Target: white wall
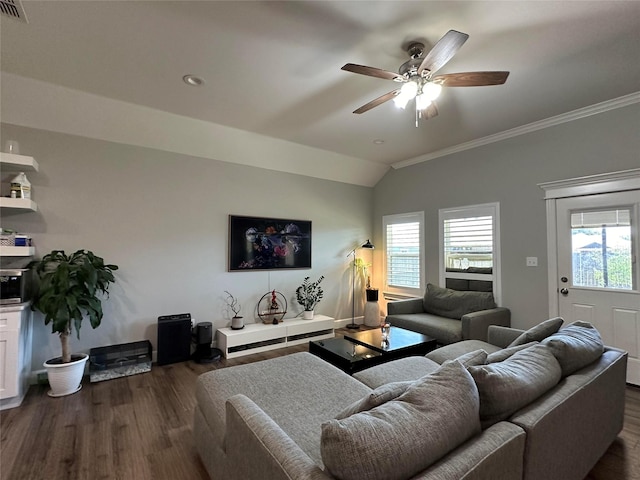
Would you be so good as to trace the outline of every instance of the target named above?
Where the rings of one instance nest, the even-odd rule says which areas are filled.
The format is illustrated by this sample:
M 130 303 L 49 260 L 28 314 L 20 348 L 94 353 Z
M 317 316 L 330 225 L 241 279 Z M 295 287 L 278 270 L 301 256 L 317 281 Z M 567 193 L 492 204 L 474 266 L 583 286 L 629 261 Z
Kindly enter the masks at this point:
M 256 303 L 263 294 L 272 289 L 282 291 L 289 301 L 291 317 L 301 310 L 294 300 L 295 289 L 308 274 L 313 278 L 324 275 L 325 298 L 316 311 L 337 318 L 351 318 L 349 259 L 345 257 L 354 245 L 371 236 L 372 189 L 303 176 L 75 136 L 3 124 L 0 143 L 11 138 L 19 141 L 21 153 L 35 157 L 40 165 L 40 172 L 28 174 L 39 212 L 2 217 L 2 226 L 32 234 L 39 256 L 55 248 L 71 252 L 81 248 L 90 250 L 120 267 L 110 298 L 106 303 L 103 324 L 95 331 L 85 321 L 79 341 L 74 339 L 73 350 L 86 352 L 93 347 L 150 339 L 155 349 L 157 316 L 189 311 L 196 321 L 212 321 L 215 329 L 229 324 L 224 312 L 224 290 L 228 290 L 241 300 L 245 319 L 252 318 Z M 227 272 L 228 214 L 311 220 L 313 232 L 312 269 L 262 272 Z M 59 354 L 59 341 L 43 323 L 41 314 L 34 315 L 33 370 L 39 370 L 44 361 Z
M 635 104 L 503 141 L 389 172 L 375 187 L 374 242 L 381 243 L 382 215 L 419 211 L 425 211 L 426 235 L 426 275 L 429 282 L 438 284 L 438 209 L 493 202 L 500 202 L 503 302 L 512 312 L 512 326 L 527 328 L 548 317 L 546 230 L 546 214 L 543 190 L 538 187 L 539 183 L 640 167 L 640 105 Z M 538 257 L 539 267 L 526 267 L 524 259 L 529 256 Z M 379 271 L 381 257 L 373 267 Z

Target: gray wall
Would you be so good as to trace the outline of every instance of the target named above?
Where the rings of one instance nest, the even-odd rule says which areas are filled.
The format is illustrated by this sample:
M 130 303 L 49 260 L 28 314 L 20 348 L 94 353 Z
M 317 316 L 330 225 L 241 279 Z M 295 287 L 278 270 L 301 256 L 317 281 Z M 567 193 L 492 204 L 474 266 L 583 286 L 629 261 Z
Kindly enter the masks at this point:
M 340 319 L 351 317 L 349 260 L 345 255 L 358 243 L 369 237 L 380 247 L 382 215 L 424 210 L 426 223 L 426 280 L 438 283 L 438 208 L 500 201 L 502 256 L 503 304 L 512 309 L 514 326 L 527 327 L 548 316 L 545 204 L 537 183 L 640 167 L 640 106 L 634 105 L 387 173 L 374 189 L 56 133 L 2 124 L 1 139 L 18 139 L 22 153 L 36 157 L 41 172 L 29 174 L 39 212 L 2 217 L 2 225 L 33 234 L 39 254 L 55 249 L 89 249 L 120 266 L 118 281 L 106 306 L 103 326 L 93 331 L 86 322 L 79 341 L 74 339 L 73 351 L 87 351 L 93 347 L 149 338 L 155 346 L 156 316 L 190 311 L 196 321 L 214 321 L 214 328 L 229 324 L 224 312 L 223 291 L 228 289 L 242 300 L 244 317 L 250 317 L 260 296 L 274 288 L 284 292 L 290 301 L 303 277 L 325 275 L 325 298 L 317 311 Z M 229 273 L 226 267 L 228 213 L 313 220 L 313 270 Z M 33 367 L 36 371 L 45 360 L 59 354 L 58 341 L 35 314 Z M 373 284 L 379 286 L 382 251 L 374 251 Z M 538 256 L 538 268 L 525 267 L 526 256 Z
M 537 183 L 640 167 L 640 106 L 636 104 L 478 148 L 389 172 L 375 187 L 374 240 L 381 245 L 382 215 L 419 211 L 425 211 L 426 235 L 426 275 L 429 282 L 438 283 L 438 209 L 491 202 L 500 202 L 503 304 L 512 309 L 512 324 L 517 327 L 528 327 L 548 317 L 546 218 L 544 195 Z M 525 267 L 526 256 L 538 256 L 539 267 Z M 373 267 L 379 271 L 379 264 Z
M 224 311 L 224 290 L 228 290 L 241 299 L 244 317 L 252 319 L 256 303 L 263 294 L 272 289 L 282 291 L 289 301 L 290 317 L 301 311 L 294 299 L 295 289 L 308 274 L 313 278 L 324 275 L 325 298 L 317 308 L 317 312 L 338 318 L 351 318 L 349 260 L 345 256 L 356 243 L 371 236 L 373 189 L 335 182 L 85 138 L 4 124 L 2 128 L 2 142 L 9 138 L 19 140 L 21 153 L 33 156 L 40 163 L 40 172 L 28 174 L 39 212 L 4 216 L 1 224 L 33 235 L 39 256 L 55 248 L 71 252 L 81 248 L 88 249 L 120 267 L 110 300 L 105 303 L 105 317 L 100 328 L 92 330 L 88 322 L 84 323 L 79 341 L 74 338 L 71 349 L 86 352 L 93 347 L 147 339 L 156 344 L 156 320 L 159 315 L 190 312 L 196 321 L 212 321 L 215 329 L 230 323 Z M 228 214 L 312 220 L 313 233 L 312 269 L 263 272 L 227 272 Z M 41 315 L 34 314 L 33 370 L 38 370 L 46 359 L 59 355 L 59 341 L 43 323 Z M 14 175 L 2 174 L 4 181 Z

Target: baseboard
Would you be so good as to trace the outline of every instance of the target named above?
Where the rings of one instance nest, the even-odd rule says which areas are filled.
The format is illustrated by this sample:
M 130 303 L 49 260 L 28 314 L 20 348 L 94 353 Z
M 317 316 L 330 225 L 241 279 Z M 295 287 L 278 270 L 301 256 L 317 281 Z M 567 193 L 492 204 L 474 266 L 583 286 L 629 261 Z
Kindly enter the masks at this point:
M 36 385 L 40 384 L 47 385 L 48 381 L 47 373 L 46 369 L 42 369 L 38 370 L 31 370 L 29 378 L 29 385 Z
M 346 318 L 348 319 L 335 319 L 334 324 L 335 328 L 340 328 L 347 327 L 345 326 L 352 323 L 352 318 Z M 353 323 L 360 325 L 363 325 L 364 321 L 364 316 L 360 316 L 353 319 Z

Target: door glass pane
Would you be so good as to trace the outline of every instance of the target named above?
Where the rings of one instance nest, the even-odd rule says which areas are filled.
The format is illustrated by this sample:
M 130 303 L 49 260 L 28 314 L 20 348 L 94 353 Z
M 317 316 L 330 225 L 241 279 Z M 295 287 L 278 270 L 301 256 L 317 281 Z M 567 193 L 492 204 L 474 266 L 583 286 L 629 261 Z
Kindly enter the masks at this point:
M 572 263 L 573 286 L 593 287 L 630 290 L 634 288 L 633 282 L 634 278 L 633 245 L 631 222 L 631 208 L 621 208 L 608 210 L 571 212 Z

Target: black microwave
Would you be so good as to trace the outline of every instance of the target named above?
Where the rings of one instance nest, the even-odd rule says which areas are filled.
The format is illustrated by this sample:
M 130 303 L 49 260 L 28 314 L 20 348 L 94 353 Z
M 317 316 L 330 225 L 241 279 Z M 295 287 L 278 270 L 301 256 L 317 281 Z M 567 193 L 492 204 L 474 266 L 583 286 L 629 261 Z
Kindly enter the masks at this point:
M 32 270 L 28 269 L 0 269 L 0 305 L 20 304 L 31 300 L 32 282 Z

